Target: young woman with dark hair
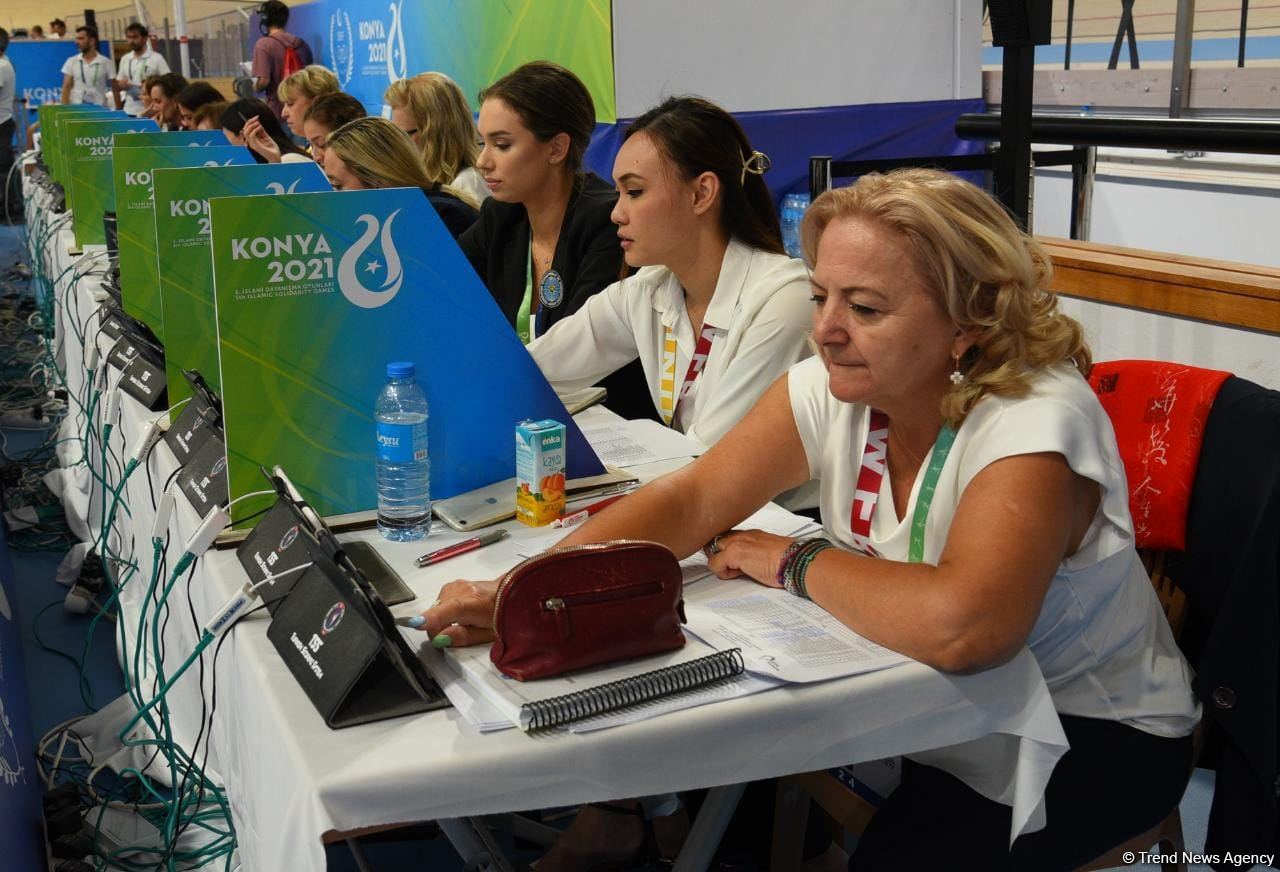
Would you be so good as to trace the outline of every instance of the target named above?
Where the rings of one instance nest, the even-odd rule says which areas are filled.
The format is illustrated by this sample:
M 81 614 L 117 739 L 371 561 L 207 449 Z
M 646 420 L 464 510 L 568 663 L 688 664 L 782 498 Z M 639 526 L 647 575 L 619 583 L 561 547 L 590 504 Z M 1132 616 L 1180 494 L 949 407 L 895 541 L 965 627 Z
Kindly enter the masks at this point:
M 221 117 L 219 124 L 231 145 L 247 146 L 259 164 L 293 159 L 310 161 L 309 157 L 293 142 L 266 103 L 254 98 L 243 98 L 230 104 Z M 276 155 L 272 161 L 270 155 Z
M 190 83 L 175 96 L 179 107 L 180 127 L 185 130 L 195 129 L 194 114 L 202 107 L 209 104 L 225 102 L 225 98 L 216 88 L 206 81 L 195 81 Z
M 611 285 L 530 345 L 532 355 L 557 391 L 572 392 L 639 358 L 661 420 L 710 446 L 740 420 L 764 390 L 793 364 L 809 355 L 806 339 L 810 323 L 809 287 L 803 264 L 784 255 L 777 215 L 763 177 L 769 159 L 752 147 L 737 121 L 723 109 L 698 97 L 670 98 L 631 124 L 614 164 L 614 176 L 620 195 L 612 214 L 628 266 L 640 268 L 636 274 Z
M 518 67 L 482 92 L 478 126 L 483 146 L 474 164 L 492 195 L 482 203 L 479 221 L 459 239 L 460 245 L 507 318 L 526 344 L 581 308 L 589 298 L 623 276 L 625 267 L 611 215 L 618 193 L 603 179 L 582 171 L 582 160 L 597 122 L 592 97 L 577 75 L 554 63 L 538 61 Z M 627 418 L 652 417 L 655 413 L 638 366 L 605 381 L 610 408 Z
M 341 92 L 319 96 L 308 106 L 302 124 L 314 161 L 323 167 L 328 136 L 334 131 L 350 122 L 367 116 L 364 106 L 355 98 L 348 94 Z

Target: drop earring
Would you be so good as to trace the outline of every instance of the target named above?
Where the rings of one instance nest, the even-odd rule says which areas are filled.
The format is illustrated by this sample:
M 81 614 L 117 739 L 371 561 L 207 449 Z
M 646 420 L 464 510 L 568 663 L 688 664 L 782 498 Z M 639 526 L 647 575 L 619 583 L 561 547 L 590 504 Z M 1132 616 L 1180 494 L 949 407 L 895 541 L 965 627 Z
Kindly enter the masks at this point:
M 955 363 L 955 370 L 950 374 L 949 378 L 952 384 L 957 387 L 963 384 L 966 380 L 966 376 L 960 369 L 960 354 L 954 355 Z

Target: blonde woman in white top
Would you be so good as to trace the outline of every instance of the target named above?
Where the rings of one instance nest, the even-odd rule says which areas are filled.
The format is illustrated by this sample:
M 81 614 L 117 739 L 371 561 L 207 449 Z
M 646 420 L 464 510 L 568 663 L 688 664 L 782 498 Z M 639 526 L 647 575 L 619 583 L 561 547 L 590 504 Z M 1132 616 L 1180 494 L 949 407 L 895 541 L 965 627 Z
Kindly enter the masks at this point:
M 1082 375 L 1091 361 L 1078 324 L 1058 312 L 1043 253 L 987 194 L 951 175 L 923 169 L 869 176 L 815 200 L 802 226 L 806 255 L 813 264 L 813 336 L 822 356 L 799 363 L 773 385 L 741 422 L 702 457 L 607 508 L 562 541 L 560 546 L 622 538 L 659 540 L 683 558 L 705 545 L 712 570 L 808 598 L 861 635 L 944 672 L 965 673 L 997 668 L 1027 647 L 1038 662 L 1070 746 L 1045 786 L 1045 827 L 1009 842 L 1013 785 L 982 743 L 955 746 L 903 765 L 903 782 L 876 812 L 851 861 L 858 872 L 937 867 L 940 844 L 964 857 L 965 869 L 1077 869 L 1157 824 L 1177 805 L 1191 770 L 1193 729 L 1200 713 L 1183 660 L 1135 550 L 1123 467 L 1109 421 Z M 826 539 L 797 540 L 758 531 L 727 532 L 776 494 L 813 476 L 820 480 Z M 425 630 L 461 645 L 490 639 L 495 582 L 453 582 L 425 615 Z
M 809 355 L 806 338 L 810 323 L 807 278 L 803 264 L 784 255 L 776 212 L 762 177 L 768 159 L 753 149 L 733 116 L 703 99 L 688 97 L 670 99 L 633 122 L 615 161 L 614 176 L 620 194 L 612 215 L 628 265 L 642 269 L 592 297 L 577 313 L 561 320 L 527 347 L 556 391 L 568 393 L 588 386 L 639 357 L 655 407 L 664 422 L 709 445 L 717 441 L 747 412 L 766 387 L 792 364 Z

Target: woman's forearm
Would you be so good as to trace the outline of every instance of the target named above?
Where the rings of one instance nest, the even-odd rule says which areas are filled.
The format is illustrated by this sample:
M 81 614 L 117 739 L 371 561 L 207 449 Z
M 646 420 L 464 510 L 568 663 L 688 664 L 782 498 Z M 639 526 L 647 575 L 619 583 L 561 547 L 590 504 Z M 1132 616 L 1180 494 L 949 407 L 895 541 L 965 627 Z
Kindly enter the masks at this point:
M 690 465 L 640 488 L 593 517 L 559 543 L 559 546 L 581 544 L 625 538 L 639 538 L 658 542 L 667 546 L 679 557 L 683 558 L 695 552 L 719 531 L 714 513 L 704 510 L 695 490 L 689 487 L 692 469 Z

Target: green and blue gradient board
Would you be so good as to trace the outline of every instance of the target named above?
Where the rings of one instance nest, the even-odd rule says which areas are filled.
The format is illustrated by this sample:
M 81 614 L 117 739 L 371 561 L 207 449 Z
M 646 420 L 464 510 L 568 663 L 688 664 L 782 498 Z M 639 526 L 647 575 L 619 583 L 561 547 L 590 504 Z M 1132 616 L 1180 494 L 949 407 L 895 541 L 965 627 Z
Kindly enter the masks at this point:
M 110 119 L 65 122 L 62 126 L 68 158 L 68 176 L 70 180 L 71 204 L 74 213 L 73 229 L 78 246 L 105 243 L 103 212 L 114 211 L 114 186 L 112 174 L 113 138 L 116 133 L 128 133 L 159 129 L 152 119 L 124 119 L 120 120 Z
M 429 423 L 433 498 L 446 498 L 514 476 L 514 428 L 520 420 L 552 418 L 567 424 L 569 478 L 598 474 L 604 469 L 427 200 L 418 189 L 384 189 L 211 200 L 213 263 L 230 492 L 233 498 L 263 487 L 259 466 L 282 465 L 310 503 L 327 516 L 375 509 L 373 408 L 390 360 L 412 360 L 431 407 Z
M 390 83 L 424 70 L 439 70 L 454 78 L 473 105 L 477 93 L 524 62 L 549 59 L 574 70 L 592 95 L 598 121 L 612 122 L 616 117 L 611 0 L 475 0 L 440 2 L 409 0 L 323 0 L 291 7 L 290 31 L 306 39 L 317 53 L 317 60 L 336 72 L 342 90 L 360 99 L 374 115 L 383 105 L 383 94 Z
M 46 127 L 42 121 L 42 149 L 45 154 L 46 162 L 50 165 L 55 180 L 66 187 L 69 183 L 67 172 L 67 152 L 64 125 L 69 120 L 86 120 L 100 118 L 108 118 L 117 119 L 127 117 L 120 113 L 95 106 L 81 104 L 77 112 L 57 112 L 52 114 Z
M 153 171 L 163 168 L 188 167 L 225 167 L 255 163 L 247 148 L 227 145 L 195 148 L 181 145 L 170 147 L 130 147 L 141 134 L 117 134 L 114 138 L 113 173 L 124 309 L 128 314 L 146 323 L 167 346 L 168 340 L 163 328 L 160 281 L 157 259 L 157 227 L 153 196 Z M 171 268 L 182 269 L 182 265 L 174 263 Z
M 60 164 L 62 153 L 57 127 L 55 121 L 59 116 L 85 112 L 104 111 L 99 107 L 82 104 L 71 104 L 67 105 L 45 102 L 39 105 L 37 112 L 41 137 L 40 144 L 45 164 L 52 179 L 60 182 L 62 178 Z
M 320 168 L 313 161 L 214 168 L 157 169 L 153 177 L 155 191 L 154 234 L 157 244 L 160 295 L 163 313 L 166 366 L 170 404 L 190 396 L 190 388 L 182 374 L 182 370 L 197 370 L 216 391 L 220 389 L 212 262 L 209 239 L 209 198 L 328 191 L 332 189 Z
M 180 131 L 155 131 L 127 135 L 127 140 L 117 138 L 115 147 L 186 146 L 200 147 L 211 146 L 227 146 L 232 145 L 221 130 L 192 131 L 182 130 Z

